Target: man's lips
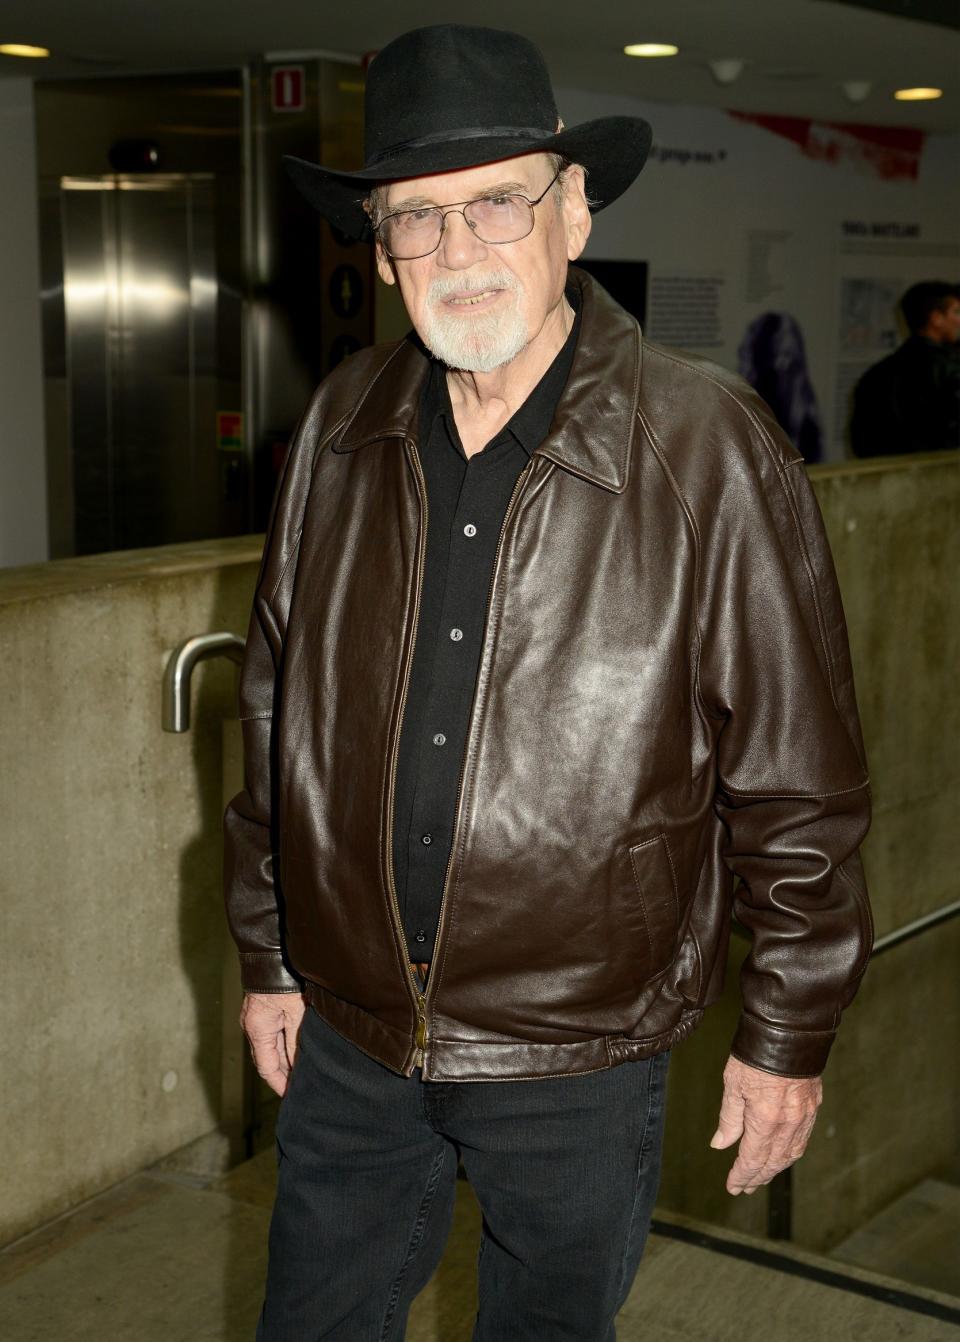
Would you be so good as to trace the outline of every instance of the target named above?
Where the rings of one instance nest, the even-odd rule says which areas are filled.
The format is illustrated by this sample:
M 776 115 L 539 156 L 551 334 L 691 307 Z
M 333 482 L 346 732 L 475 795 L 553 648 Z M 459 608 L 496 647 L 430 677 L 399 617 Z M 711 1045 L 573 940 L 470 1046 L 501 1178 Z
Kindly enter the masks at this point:
M 496 299 L 503 290 L 497 288 L 451 294 L 443 300 L 444 304 L 460 309 L 488 304 Z

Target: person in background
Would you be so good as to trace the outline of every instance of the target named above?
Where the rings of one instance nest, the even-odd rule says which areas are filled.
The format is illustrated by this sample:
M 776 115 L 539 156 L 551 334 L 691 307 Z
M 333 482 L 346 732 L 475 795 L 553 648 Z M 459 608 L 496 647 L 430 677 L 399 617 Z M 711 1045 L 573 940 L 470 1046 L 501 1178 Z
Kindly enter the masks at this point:
M 475 1342 L 609 1342 L 640 1262 L 658 1189 L 668 1058 L 722 992 L 733 913 L 753 936 L 740 979 L 744 1010 L 715 1081 L 720 1105 L 714 1148 L 738 1146 L 726 1189 L 750 1195 L 803 1154 L 822 1095 L 821 1076 L 838 1024 L 866 969 L 873 932 L 858 847 L 869 825 L 869 788 L 842 610 L 824 528 L 801 458 L 758 395 L 736 375 L 645 342 L 635 319 L 577 267 L 596 210 L 610 206 L 637 178 L 650 148 L 650 126 L 639 117 L 606 117 L 563 130 L 541 53 L 518 34 L 447 23 L 401 35 L 373 59 L 365 91 L 366 165 L 354 172 L 288 159 L 297 186 L 336 227 L 374 244 L 380 279 L 398 287 L 414 329 L 406 339 L 347 357 L 318 388 L 292 441 L 270 522 L 240 680 L 246 785 L 226 813 L 226 901 L 246 992 L 242 1018 L 259 1072 L 279 1094 L 278 1180 L 259 1342 L 400 1342 L 412 1301 L 437 1267 L 451 1223 L 460 1160 L 483 1211 Z
M 943 281 L 924 281 L 911 286 L 900 299 L 900 309 L 911 335 L 894 352 L 866 370 L 855 387 L 850 434 L 852 452 L 859 458 L 954 449 L 960 448 L 960 287 Z

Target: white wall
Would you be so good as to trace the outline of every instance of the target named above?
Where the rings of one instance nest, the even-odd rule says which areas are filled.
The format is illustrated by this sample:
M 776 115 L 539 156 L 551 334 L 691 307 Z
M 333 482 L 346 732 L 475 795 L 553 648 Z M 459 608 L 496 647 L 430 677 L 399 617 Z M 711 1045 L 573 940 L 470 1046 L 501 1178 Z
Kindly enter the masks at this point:
M 22 78 L 0 78 L 0 181 L 3 190 L 0 205 L 0 566 L 19 565 L 47 560 L 48 550 L 39 259 L 33 96 L 32 81 Z
M 648 262 L 647 335 L 654 340 L 683 347 L 737 370 L 739 344 L 749 323 L 765 311 L 787 312 L 798 321 L 806 345 L 807 363 L 825 429 L 827 461 L 845 456 L 843 434 L 850 389 L 858 374 L 901 338 L 894 319 L 894 301 L 906 286 L 924 278 L 960 282 L 960 173 L 960 136 L 930 135 L 922 147 L 916 177 L 883 175 L 876 165 L 891 160 L 894 150 L 859 149 L 857 137 L 823 127 L 813 129 L 822 157 L 814 158 L 784 136 L 716 109 L 658 103 L 570 89 L 558 90 L 557 105 L 568 127 L 602 115 L 641 115 L 654 127 L 654 150 L 640 178 L 621 199 L 596 215 L 586 257 Z M 718 303 L 718 337 L 712 341 L 684 338 L 651 300 L 651 288 L 686 279 L 699 281 L 705 302 L 713 295 Z M 868 230 L 858 237 L 850 225 Z

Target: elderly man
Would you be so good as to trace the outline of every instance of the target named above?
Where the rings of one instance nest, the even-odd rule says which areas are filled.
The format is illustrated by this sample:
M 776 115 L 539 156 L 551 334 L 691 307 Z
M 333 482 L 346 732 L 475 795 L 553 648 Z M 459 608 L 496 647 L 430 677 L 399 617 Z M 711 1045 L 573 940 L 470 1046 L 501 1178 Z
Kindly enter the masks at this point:
M 319 387 L 298 429 L 279 487 L 255 599 L 241 688 L 247 786 L 227 811 L 227 901 L 247 995 L 242 1019 L 260 1072 L 283 1097 L 277 1132 L 279 1169 L 260 1342 L 401 1339 L 410 1303 L 436 1267 L 449 1229 L 459 1156 L 484 1213 L 475 1339 L 607 1342 L 639 1264 L 657 1190 L 668 1056 L 721 992 L 732 912 L 753 934 L 713 1146 L 740 1145 L 726 1183 L 730 1193 L 752 1192 L 801 1155 L 814 1122 L 828 1048 L 867 961 L 872 929 L 857 851 L 868 825 L 867 779 L 840 602 L 822 524 L 798 455 L 752 389 L 725 371 L 646 344 L 632 318 L 576 268 L 592 221 L 641 171 L 651 133 L 640 119 L 608 118 L 563 131 L 540 53 L 514 34 L 446 25 L 408 33 L 380 52 L 367 80 L 366 166 L 352 174 L 290 160 L 296 183 L 337 227 L 374 239 L 380 277 L 398 286 L 416 333 L 398 344 L 357 353 Z

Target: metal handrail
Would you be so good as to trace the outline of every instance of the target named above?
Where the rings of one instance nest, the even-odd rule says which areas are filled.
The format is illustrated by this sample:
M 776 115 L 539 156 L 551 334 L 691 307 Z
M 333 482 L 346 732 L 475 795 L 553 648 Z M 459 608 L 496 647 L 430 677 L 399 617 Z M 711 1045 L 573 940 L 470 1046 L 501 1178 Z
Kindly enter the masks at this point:
M 792 1183 L 793 1167 L 788 1167 L 772 1179 L 769 1186 L 767 1213 L 767 1234 L 770 1239 L 788 1240 L 792 1239 Z M 875 941 L 870 954 L 871 959 L 944 922 L 960 913 L 960 899 L 898 927 Z M 740 925 L 735 923 L 736 929 L 746 935 L 750 935 Z
M 916 919 L 886 934 L 875 942 L 871 952 L 871 958 L 888 950 L 946 921 L 960 913 L 960 900 L 956 900 Z
M 163 678 L 162 723 L 163 730 L 175 733 L 187 732 L 190 726 L 190 688 L 193 669 L 199 661 L 218 656 L 224 656 L 238 664 L 242 661 L 245 644 L 244 638 L 230 632 L 222 631 L 189 638 L 175 648 L 168 659 Z

